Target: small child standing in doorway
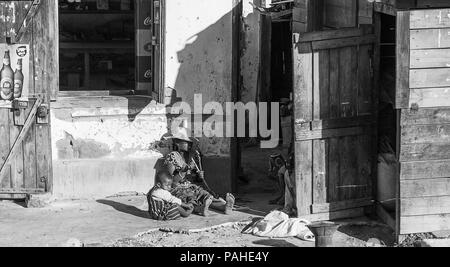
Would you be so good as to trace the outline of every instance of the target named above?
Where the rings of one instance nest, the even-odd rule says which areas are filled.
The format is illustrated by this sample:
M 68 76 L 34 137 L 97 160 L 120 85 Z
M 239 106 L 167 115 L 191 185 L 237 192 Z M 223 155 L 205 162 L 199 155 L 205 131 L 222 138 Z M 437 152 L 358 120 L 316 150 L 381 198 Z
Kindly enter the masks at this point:
M 172 187 L 173 179 L 168 171 L 160 171 L 157 176 L 158 182 L 152 189 L 147 196 L 149 207 L 149 213 L 153 219 L 163 221 L 174 220 L 178 219 L 182 217 L 184 218 L 189 217 L 192 213 L 194 209 L 193 205 L 183 203 L 181 199 L 177 198 L 170 193 Z

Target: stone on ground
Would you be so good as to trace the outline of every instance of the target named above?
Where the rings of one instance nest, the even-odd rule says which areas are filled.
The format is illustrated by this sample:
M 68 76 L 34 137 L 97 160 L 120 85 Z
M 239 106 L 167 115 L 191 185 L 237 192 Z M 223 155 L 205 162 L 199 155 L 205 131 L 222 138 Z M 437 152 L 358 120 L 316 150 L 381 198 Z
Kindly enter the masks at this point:
M 450 239 L 426 239 L 422 241 L 420 243 L 421 248 L 422 247 L 450 247 Z
M 43 208 L 48 206 L 53 200 L 51 194 L 36 194 L 34 195 L 28 195 L 25 201 L 27 209 L 28 208 Z

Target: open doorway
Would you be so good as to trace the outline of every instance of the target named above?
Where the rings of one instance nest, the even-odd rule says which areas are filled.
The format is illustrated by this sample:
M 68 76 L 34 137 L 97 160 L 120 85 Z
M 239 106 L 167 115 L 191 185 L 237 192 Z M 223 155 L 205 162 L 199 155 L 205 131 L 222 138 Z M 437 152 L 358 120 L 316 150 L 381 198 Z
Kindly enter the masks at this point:
M 292 99 L 293 87 L 292 24 L 290 6 L 275 6 L 270 16 L 262 15 L 261 32 L 261 67 L 257 98 L 261 102 L 280 102 L 280 138 L 278 147 L 271 149 L 262 149 L 259 140 L 255 139 L 240 140 L 241 162 L 240 177 L 237 184 L 237 191 L 240 200 L 253 209 L 265 213 L 275 209 L 281 209 L 284 205 L 284 182 L 280 181 L 280 168 L 285 165 L 289 159 L 289 153 L 292 149 L 293 137 Z
M 398 155 L 399 135 L 397 123 L 398 119 L 398 112 L 395 108 L 396 90 L 396 64 L 397 58 L 396 17 L 389 15 L 380 13 L 377 17 L 380 25 L 380 41 L 379 54 L 380 58 L 379 99 L 378 118 L 379 116 L 378 129 L 379 142 L 378 149 L 378 166 L 377 189 L 377 201 L 380 205 L 378 209 L 379 215 L 389 224 L 395 229 L 394 221 L 396 216 L 397 198 L 397 187 L 399 170 Z

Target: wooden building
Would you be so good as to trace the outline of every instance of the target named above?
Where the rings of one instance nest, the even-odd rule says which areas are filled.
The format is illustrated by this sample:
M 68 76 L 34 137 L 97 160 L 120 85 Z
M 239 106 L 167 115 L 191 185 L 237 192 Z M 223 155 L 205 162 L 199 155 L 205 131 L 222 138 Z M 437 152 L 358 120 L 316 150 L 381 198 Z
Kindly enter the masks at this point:
M 375 200 L 377 213 L 384 220 L 401 236 L 412 233 L 450 229 L 448 198 L 450 194 L 448 139 L 448 93 L 449 55 L 447 39 L 450 23 L 448 19 L 450 3 L 446 1 L 374 1 L 350 1 L 328 0 L 318 1 L 296 0 L 294 11 L 294 90 L 296 106 L 295 118 L 298 204 L 300 215 L 323 219 L 353 216 L 363 211 L 362 207 L 373 207 L 371 200 Z M 380 145 L 386 136 L 390 136 L 390 143 L 398 161 L 399 169 L 393 177 L 392 185 L 396 185 L 395 206 L 391 211 L 376 199 L 387 188 L 380 185 L 380 180 L 386 179 L 377 167 L 377 156 L 381 149 Z
M 162 153 L 156 143 L 166 132 L 171 120 L 165 107 L 180 99 L 192 102 L 196 93 L 202 93 L 205 101 L 234 102 L 240 99 L 240 72 L 242 47 L 242 1 L 202 0 L 133 1 L 130 6 L 122 6 L 120 1 L 110 0 L 110 9 L 97 9 L 94 1 L 86 1 L 87 6 L 65 9 L 65 1 L 1 1 L 3 26 L 0 36 L 1 42 L 30 44 L 32 77 L 29 100 L 0 104 L 0 160 L 4 162 L 0 178 L 0 198 L 22 198 L 29 194 L 50 192 L 56 196 L 71 198 L 104 196 L 108 194 L 151 187 L 152 183 L 149 179 Z M 270 17 L 261 9 L 261 55 L 259 100 L 270 99 L 269 59 L 262 56 L 283 48 L 283 56 L 292 47 L 291 79 L 284 86 L 291 87 L 295 102 L 295 134 L 297 201 L 299 216 L 314 220 L 325 220 L 360 216 L 372 209 L 400 235 L 450 229 L 450 155 L 448 151 L 450 140 L 449 78 L 450 44 L 448 39 L 450 26 L 450 5 L 447 1 L 343 0 L 274 1 L 290 7 Z M 231 190 L 235 181 L 238 153 L 236 140 L 228 138 L 203 138 L 200 146 L 207 156 L 205 168 L 216 174 L 212 182 L 222 192 Z M 378 160 L 382 136 L 386 136 L 400 168 L 392 178 L 395 185 L 394 209 L 385 207 L 377 197 L 387 189 L 380 184 Z M 293 41 L 275 48 L 264 42 L 271 39 L 271 20 L 286 24 Z M 95 17 L 105 18 L 103 25 L 90 24 Z M 207 117 L 215 114 L 195 114 Z M 198 5 L 209 9 L 206 13 Z

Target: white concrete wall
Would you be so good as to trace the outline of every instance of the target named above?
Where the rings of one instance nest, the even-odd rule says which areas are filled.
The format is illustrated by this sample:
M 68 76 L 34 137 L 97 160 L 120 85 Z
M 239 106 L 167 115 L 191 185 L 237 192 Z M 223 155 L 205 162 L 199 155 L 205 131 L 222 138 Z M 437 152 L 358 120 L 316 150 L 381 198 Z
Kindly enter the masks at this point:
M 114 97 L 108 99 L 100 98 L 79 99 L 75 101 L 67 101 L 61 100 L 54 104 L 51 114 L 52 128 L 52 151 L 54 160 L 86 159 L 139 158 L 161 156 L 159 152 L 152 149 L 152 145 L 161 140 L 162 136 L 167 134 L 167 119 L 165 106 L 138 97 L 130 99 Z
M 175 89 L 184 102 L 192 103 L 194 92 L 203 94 L 204 101 L 214 101 L 223 102 L 230 101 L 232 96 L 232 17 L 233 1 L 229 0 L 167 0 L 166 5 L 166 42 L 165 46 L 166 56 L 166 71 L 165 75 L 166 87 Z
M 133 192 L 146 193 L 154 184 L 156 168 L 158 167 L 158 162 L 168 150 L 168 146 L 157 146 L 163 135 L 167 134 L 167 119 L 165 106 L 160 105 L 145 98 L 126 98 L 113 97 L 109 98 L 90 98 L 66 100 L 62 99 L 52 105 L 51 116 L 52 125 L 53 181 L 53 196 L 60 199 L 101 198 L 123 192 Z

